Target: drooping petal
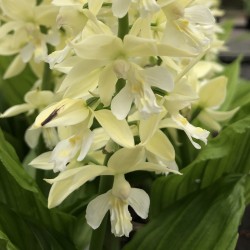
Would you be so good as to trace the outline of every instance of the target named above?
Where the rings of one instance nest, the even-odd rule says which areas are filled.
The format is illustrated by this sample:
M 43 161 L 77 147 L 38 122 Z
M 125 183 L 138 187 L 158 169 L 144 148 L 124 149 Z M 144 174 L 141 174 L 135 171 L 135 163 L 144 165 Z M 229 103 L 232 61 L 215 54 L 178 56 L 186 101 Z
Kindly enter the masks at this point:
M 115 91 L 115 88 L 117 80 L 118 80 L 116 75 L 114 71 L 113 70 L 113 65 L 108 65 L 103 69 L 100 75 L 99 82 L 99 86 L 98 90 L 100 95 L 100 98 L 104 106 L 109 106 L 111 101 L 111 99 Z
M 127 84 L 120 91 L 113 99 L 111 103 L 111 109 L 112 113 L 116 116 L 117 119 L 122 120 L 126 118 L 131 108 L 132 103 L 134 98 Z
M 35 148 L 37 146 L 42 130 L 42 128 L 31 129 L 31 126 L 30 128 L 26 130 L 25 135 L 25 141 L 28 145 L 31 148 Z
M 86 219 L 88 224 L 94 229 L 98 228 L 100 225 L 105 215 L 108 211 L 110 206 L 110 196 L 111 191 L 109 191 L 104 194 L 98 196 L 89 203 L 86 210 Z
M 49 162 L 51 155 L 51 151 L 47 152 L 46 152 L 38 156 L 29 163 L 29 165 L 35 168 L 46 170 L 52 170 L 54 168 L 54 164 Z
M 150 203 L 150 199 L 147 193 L 143 190 L 142 189 L 132 188 L 128 200 L 129 205 L 133 208 L 137 215 L 139 215 L 141 218 L 146 219 L 148 216 L 149 207 Z
M 157 130 L 153 136 L 148 140 L 145 146 L 147 150 L 159 157 L 167 161 L 173 161 L 175 158 L 175 151 L 173 146 L 167 137 L 161 130 Z
M 199 149 L 202 147 L 192 139 L 192 137 L 199 140 L 203 141 L 206 145 L 207 141 L 207 137 L 209 136 L 209 131 L 206 130 L 199 127 L 196 127 L 189 123 L 186 118 L 179 114 L 175 114 L 177 115 L 172 115 L 171 117 L 176 124 L 186 133 L 189 139 L 195 148 Z
M 29 109 L 33 109 L 33 106 L 30 104 L 28 104 L 24 103 L 26 104 L 15 105 L 6 110 L 4 113 L 0 114 L 0 118 L 3 118 L 10 117 L 26 112 L 31 110 Z
M 131 1 L 132 0 L 113 0 L 112 5 L 112 11 L 114 16 L 120 18 L 124 17 L 128 11 Z
M 84 159 L 88 152 L 91 146 L 93 141 L 94 133 L 91 131 L 86 129 L 81 136 L 83 137 L 82 142 L 81 149 L 79 155 L 77 159 L 78 161 L 82 161 Z
M 20 55 L 17 55 L 8 67 L 4 74 L 3 78 L 6 79 L 13 77 L 17 75 L 23 71 L 26 65 L 21 59 Z
M 94 112 L 94 115 L 98 121 L 108 134 L 109 134 L 110 138 L 120 145 L 124 147 L 133 147 L 134 145 L 134 140 L 133 135 L 126 120 L 119 120 L 113 115 L 111 111 L 104 109 L 105 110 L 101 110 Z
M 50 208 L 54 207 L 58 205 L 69 195 L 83 184 L 99 175 L 103 174 L 108 173 L 107 167 L 101 166 L 92 165 L 88 165 L 82 167 L 70 169 L 60 173 L 56 178 L 52 179 L 46 179 L 46 181 L 52 184 L 53 184 L 51 189 L 50 190 L 48 201 L 48 207 Z

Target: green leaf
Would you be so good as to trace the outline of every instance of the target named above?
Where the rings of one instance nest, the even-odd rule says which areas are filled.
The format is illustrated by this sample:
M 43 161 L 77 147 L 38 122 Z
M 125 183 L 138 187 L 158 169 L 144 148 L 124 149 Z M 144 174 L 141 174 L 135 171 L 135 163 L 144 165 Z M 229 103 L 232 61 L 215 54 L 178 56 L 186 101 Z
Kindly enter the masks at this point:
M 8 235 L 5 235 L 1 230 L 0 232 L 0 249 L 13 250 L 18 250 L 16 246 L 14 246 L 7 236 Z
M 210 185 L 226 173 L 249 173 L 250 167 L 250 156 L 249 152 L 250 144 L 250 117 L 249 112 L 250 108 L 250 104 L 248 104 L 240 110 L 240 111 L 233 120 L 234 122 L 226 128 L 215 138 L 209 141 L 208 145 L 200 151 L 200 152 L 193 162 L 188 166 L 182 170 L 183 176 L 173 175 L 158 178 L 153 185 L 151 193 L 151 211 L 150 209 L 151 216 L 155 216 L 162 210 L 176 201 L 197 190 L 202 189 Z
M 74 217 L 60 212 L 55 209 L 51 210 L 47 209 L 47 203 L 44 197 L 33 179 L 26 173 L 24 169 L 20 163 L 14 150 L 10 144 L 6 142 L 1 131 L 0 132 L 0 160 L 3 164 L 0 163 L 0 201 L 9 206 L 9 208 L 17 212 L 18 213 L 35 219 L 41 221 L 42 224 L 50 228 L 52 228 L 65 235 L 67 235 L 68 231 L 68 227 L 74 222 Z
M 27 174 L 23 169 L 17 155 L 16 155 L 15 151 L 11 145 L 5 140 L 3 133 L 0 128 L 0 160 L 6 168 L 9 173 L 14 177 L 17 182 L 23 189 L 31 191 L 35 193 L 39 193 L 38 188 L 34 180 L 29 176 Z
M 250 102 L 250 81 L 244 80 L 240 80 L 238 85 L 237 87 L 237 91 L 235 93 L 232 103 L 231 107 L 233 108 L 238 107 L 245 105 Z
M 9 79 L 3 80 L 3 76 L 12 59 L 14 58 L 10 57 L 0 57 L 0 97 L 1 103 L 5 103 L 9 106 L 15 105 L 23 102 L 23 97 L 27 91 L 31 89 L 36 80 L 36 78 L 30 68 L 28 67 L 19 75 L 15 77 Z
M 46 249 L 47 250 L 52 249 L 56 249 L 60 250 L 61 249 L 76 249 L 73 244 L 69 241 L 63 236 L 54 231 L 49 229 L 40 223 L 36 221 L 32 218 L 23 216 L 9 209 L 9 207 L 5 205 L 0 203 L 0 215 L 1 213 L 0 222 L 0 230 L 4 232 L 8 237 L 15 245 L 18 249 L 33 250 L 33 249 L 40 250 Z
M 238 87 L 239 79 L 240 65 L 242 57 L 238 57 L 235 61 L 225 68 L 225 70 L 224 74 L 228 79 L 227 89 L 227 93 L 226 98 L 223 104 L 221 105 L 220 110 L 227 110 L 231 109 L 231 105 Z
M 175 203 L 171 206 L 165 209 L 150 221 L 146 226 L 136 233 L 134 238 L 124 248 L 124 250 L 142 250 L 146 249 L 163 250 L 169 249 L 194 250 L 208 249 L 219 250 L 234 250 L 238 236 L 238 226 L 245 208 L 245 191 L 250 191 L 245 189 L 246 182 L 249 182 L 249 176 L 228 176 L 220 180 L 210 187 L 185 198 Z

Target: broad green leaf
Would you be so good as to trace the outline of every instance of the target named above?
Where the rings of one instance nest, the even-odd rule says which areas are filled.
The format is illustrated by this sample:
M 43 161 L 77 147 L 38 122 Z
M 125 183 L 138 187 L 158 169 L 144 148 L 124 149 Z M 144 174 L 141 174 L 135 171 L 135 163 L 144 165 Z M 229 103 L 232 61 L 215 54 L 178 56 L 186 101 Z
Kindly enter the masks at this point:
M 0 160 L 6 168 L 6 169 L 15 179 L 20 186 L 25 189 L 31 191 L 35 193 L 39 193 L 38 188 L 36 184 L 32 178 L 28 176 L 24 170 L 23 170 L 18 158 L 13 148 L 5 139 L 2 131 L 0 129 Z
M 62 235 L 61 235 L 55 231 L 50 229 L 39 222 L 35 220 L 31 217 L 23 216 L 13 211 L 6 205 L 0 203 L 0 230 L 3 231 L 18 249 L 32 250 L 33 249 L 39 250 L 50 249 L 56 249 L 60 250 L 67 249 L 72 249 L 72 250 L 76 249 L 73 244 L 69 241 Z
M 232 108 L 237 107 L 239 107 L 245 105 L 250 102 L 250 81 L 244 80 L 240 80 L 240 81 L 237 87 L 237 91 L 235 93 L 232 104 Z
M 135 236 L 124 248 L 124 250 L 139 250 L 150 249 L 161 250 L 171 249 L 192 250 L 234 250 L 238 236 L 238 227 L 245 208 L 245 199 L 244 194 L 250 190 L 245 190 L 246 182 L 249 182 L 249 176 L 228 176 L 219 180 L 213 185 L 201 191 L 187 197 L 175 203 L 171 206 L 165 209 L 151 220 L 146 226 L 138 231 Z
M 250 108 L 250 104 L 241 109 L 241 110 L 235 117 L 236 122 L 234 122 L 226 128 L 215 138 L 209 141 L 208 145 L 202 150 L 191 164 L 182 170 L 183 176 L 173 175 L 158 178 L 154 183 L 151 194 L 151 215 L 153 216 L 157 215 L 160 211 L 174 202 L 197 190 L 202 189 L 210 185 L 226 173 L 249 173 L 250 167 L 250 156 L 249 152 L 250 144 L 250 117 L 249 112 Z
M 20 75 L 9 79 L 3 80 L 3 76 L 8 66 L 13 58 L 11 57 L 0 57 L 0 97 L 1 103 L 4 102 L 10 106 L 17 104 L 19 104 L 23 102 L 23 97 L 26 92 L 31 89 L 36 80 L 36 78 L 28 66 Z
M 233 62 L 233 63 L 226 67 L 224 74 L 228 79 L 227 88 L 227 93 L 226 98 L 223 104 L 221 105 L 220 110 L 230 110 L 231 108 L 231 106 L 235 93 L 237 90 L 239 83 L 239 73 L 240 69 L 241 57 L 238 58 L 238 59 Z
M 24 215 L 30 216 L 37 220 L 41 220 L 43 224 L 56 230 L 62 233 L 67 234 L 68 226 L 75 221 L 72 216 L 61 213 L 55 210 L 49 210 L 47 207 L 47 203 L 44 197 L 33 179 L 26 173 L 24 169 L 20 163 L 16 154 L 14 150 L 9 143 L 6 142 L 1 131 L 0 132 L 0 173 L 1 171 L 0 180 L 0 201 L 8 205 L 12 209 Z
M 7 236 L 8 235 L 5 235 L 1 230 L 0 232 L 0 249 L 13 250 L 18 250 L 16 246 L 14 246 Z

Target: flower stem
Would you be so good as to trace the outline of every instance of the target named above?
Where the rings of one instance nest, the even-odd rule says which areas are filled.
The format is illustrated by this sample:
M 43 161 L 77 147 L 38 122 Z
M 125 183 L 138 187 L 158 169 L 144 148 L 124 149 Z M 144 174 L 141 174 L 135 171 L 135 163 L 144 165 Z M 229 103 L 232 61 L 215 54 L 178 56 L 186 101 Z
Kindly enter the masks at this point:
M 89 248 L 89 250 L 102 250 L 104 245 L 106 232 L 108 221 L 109 216 L 106 214 L 101 224 L 97 229 L 92 232 L 91 240 Z M 99 193 L 101 194 L 106 192 L 110 189 L 112 188 L 113 180 L 113 176 L 101 176 L 100 178 L 99 189 Z M 108 161 L 112 154 L 107 154 L 105 158 L 104 165 L 107 165 Z
M 118 19 L 118 25 L 119 23 L 118 30 L 118 37 L 122 39 L 123 39 L 126 34 L 128 34 L 129 30 L 129 21 L 128 14 L 127 14 L 123 17 Z
M 43 75 L 42 80 L 41 89 L 44 90 L 53 90 L 53 85 L 51 80 L 52 76 L 52 70 L 51 70 L 49 65 L 48 63 L 44 63 Z M 48 45 L 48 53 L 52 52 L 53 50 L 52 46 Z

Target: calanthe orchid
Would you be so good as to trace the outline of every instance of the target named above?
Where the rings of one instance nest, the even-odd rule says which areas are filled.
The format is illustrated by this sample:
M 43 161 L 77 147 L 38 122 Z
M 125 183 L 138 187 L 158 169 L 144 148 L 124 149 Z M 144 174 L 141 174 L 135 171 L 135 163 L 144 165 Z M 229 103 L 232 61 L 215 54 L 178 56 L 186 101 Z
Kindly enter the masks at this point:
M 3 13 L 2 18 L 4 23 L 0 28 L 0 42 L 1 46 L 0 51 L 0 55 L 11 55 L 18 54 L 10 66 L 11 71 L 7 71 L 6 77 L 11 77 L 18 74 L 23 70 L 26 63 L 33 59 L 37 62 L 44 61 L 48 53 L 48 44 L 55 46 L 59 43 L 60 36 L 58 32 L 55 28 L 54 20 L 56 16 L 58 9 L 46 3 L 37 4 L 35 0 L 21 0 L 17 2 L 12 0 L 2 0 L 0 3 L 0 8 Z
M 169 170 L 163 166 L 145 162 L 145 155 L 143 147 L 138 147 L 131 149 L 124 148 L 117 151 L 112 155 L 108 162 L 108 167 L 99 165 L 88 165 L 70 169 L 60 173 L 55 179 L 47 179 L 47 182 L 51 183 L 52 187 L 49 196 L 49 207 L 53 207 L 58 205 L 69 195 L 75 190 L 88 181 L 100 175 L 114 175 L 114 181 L 112 190 L 98 197 L 88 204 L 86 218 L 89 225 L 95 229 L 99 226 L 104 216 L 109 209 L 111 213 L 111 220 L 112 232 L 117 236 L 129 235 L 129 233 L 132 229 L 131 221 L 132 219 L 128 211 L 128 205 L 131 205 L 137 214 L 143 218 L 147 217 L 149 202 L 149 197 L 143 190 L 131 188 L 129 184 L 124 178 L 124 174 L 135 171 L 142 171 L 169 172 Z M 101 207 L 104 208 L 100 210 Z
M 173 210 L 181 218 L 173 224 L 174 232 L 179 232 L 180 221 L 189 219 L 190 207 L 198 208 L 200 199 L 192 199 L 186 212 L 186 203 L 178 201 L 191 193 L 191 198 L 204 192 L 213 205 L 212 210 L 216 210 L 216 202 L 224 199 L 228 202 L 229 193 L 213 200 L 215 193 L 209 195 L 210 186 L 203 190 L 212 178 L 205 176 L 213 171 L 209 164 L 198 165 L 207 155 L 201 144 L 207 144 L 210 138 L 208 128 L 218 132 L 224 125 L 221 121 L 231 118 L 238 109 L 234 109 L 239 102 L 227 97 L 227 77 L 221 75 L 223 68 L 216 59 L 219 51 L 223 48 L 223 43 L 219 38 L 220 28 L 215 25 L 216 1 L 192 0 L 19 0 L 0 0 L 0 55 L 15 55 L 11 64 L 1 60 L 3 67 L 7 65 L 7 71 L 2 72 L 6 79 L 21 73 L 19 85 L 26 80 L 22 74 L 31 73 L 27 85 L 32 78 L 33 87 L 25 95 L 15 84 L 15 77 L 9 84 L 17 87 L 17 95 L 13 92 L 14 105 L 1 114 L 1 119 L 25 113 L 30 117 L 22 117 L 25 122 L 25 140 L 30 148 L 24 147 L 20 158 L 24 164 L 24 168 L 19 167 L 19 162 L 0 132 L 0 168 L 6 166 L 3 177 L 11 174 L 14 178 L 5 178 L 11 183 L 17 180 L 19 188 L 23 188 L 22 198 L 34 201 L 31 213 L 36 219 L 36 235 L 42 248 L 48 234 L 51 239 L 51 247 L 57 249 L 57 238 L 63 235 L 62 248 L 100 250 L 105 248 L 105 237 L 112 241 L 107 229 L 117 237 L 131 237 L 131 230 L 145 227 L 145 233 L 153 232 L 152 240 L 156 235 L 154 223 L 164 221 L 164 229 L 171 224 L 166 218 L 175 221 L 174 214 L 160 215 Z M 11 127 L 3 123 L 4 132 L 15 145 L 16 139 Z M 1 233 L 8 244 L 16 237 L 6 235 L 0 220 Z M 44 195 L 48 200 L 48 208 L 56 209 L 49 212 L 42 202 Z M 28 164 L 34 167 L 28 171 L 30 175 L 27 180 L 24 172 Z M 81 225 L 87 233 L 81 234 L 81 240 L 76 233 L 79 229 Z M 169 235 L 161 227 L 156 233 Z M 227 154 L 236 149 L 228 145 Z M 204 225 L 200 217 L 204 211 L 197 217 L 200 225 Z M 116 250 L 122 241 L 116 238 Z M 45 226 L 51 226 L 48 233 L 43 230 Z M 132 249 L 137 239 L 135 235 L 135 240 L 131 238 Z M 8 199 L 4 196 L 4 205 L 2 209 L 5 213 L 5 203 Z M 195 149 L 202 149 L 200 158 Z M 242 189 L 243 181 L 240 188 L 232 188 L 234 192 Z M 44 219 L 38 225 L 40 213 Z M 20 100 L 18 96 L 24 96 L 24 103 Z M 164 249 L 158 246 L 147 249 Z M 69 227 L 71 238 L 67 241 Z M 141 223 L 139 218 L 146 219 L 150 219 Z M 18 191 L 15 185 L 9 189 Z M 112 227 L 106 225 L 109 218 Z M 112 242 L 107 248 L 114 249 Z M 236 124 L 231 133 L 236 133 Z M 93 229 L 91 239 L 88 232 Z M 54 230 L 58 236 L 52 238 Z M 217 172 L 213 178 L 220 178 Z M 78 225 L 77 219 L 84 219 Z M 19 211 L 11 211 L 19 216 Z M 23 140 L 17 149 L 22 148 Z M 23 202 L 21 207 L 28 208 Z M 40 226 L 43 232 L 40 238 Z M 233 94 L 230 86 L 228 91 Z M 227 131 L 220 133 L 228 135 Z M 11 209 L 16 207 L 11 203 Z M 204 214 L 210 214 L 210 209 Z M 27 69 L 23 70 L 29 62 Z M 202 178 L 206 179 L 205 185 Z
M 215 23 L 215 20 L 210 11 L 206 6 L 197 4 L 193 1 L 179 0 L 171 2 L 162 8 L 167 18 L 168 22 L 166 25 L 165 34 L 165 38 L 166 43 L 171 44 L 181 44 L 184 46 L 191 46 L 199 47 L 207 49 L 209 46 L 213 32 L 213 28 Z

